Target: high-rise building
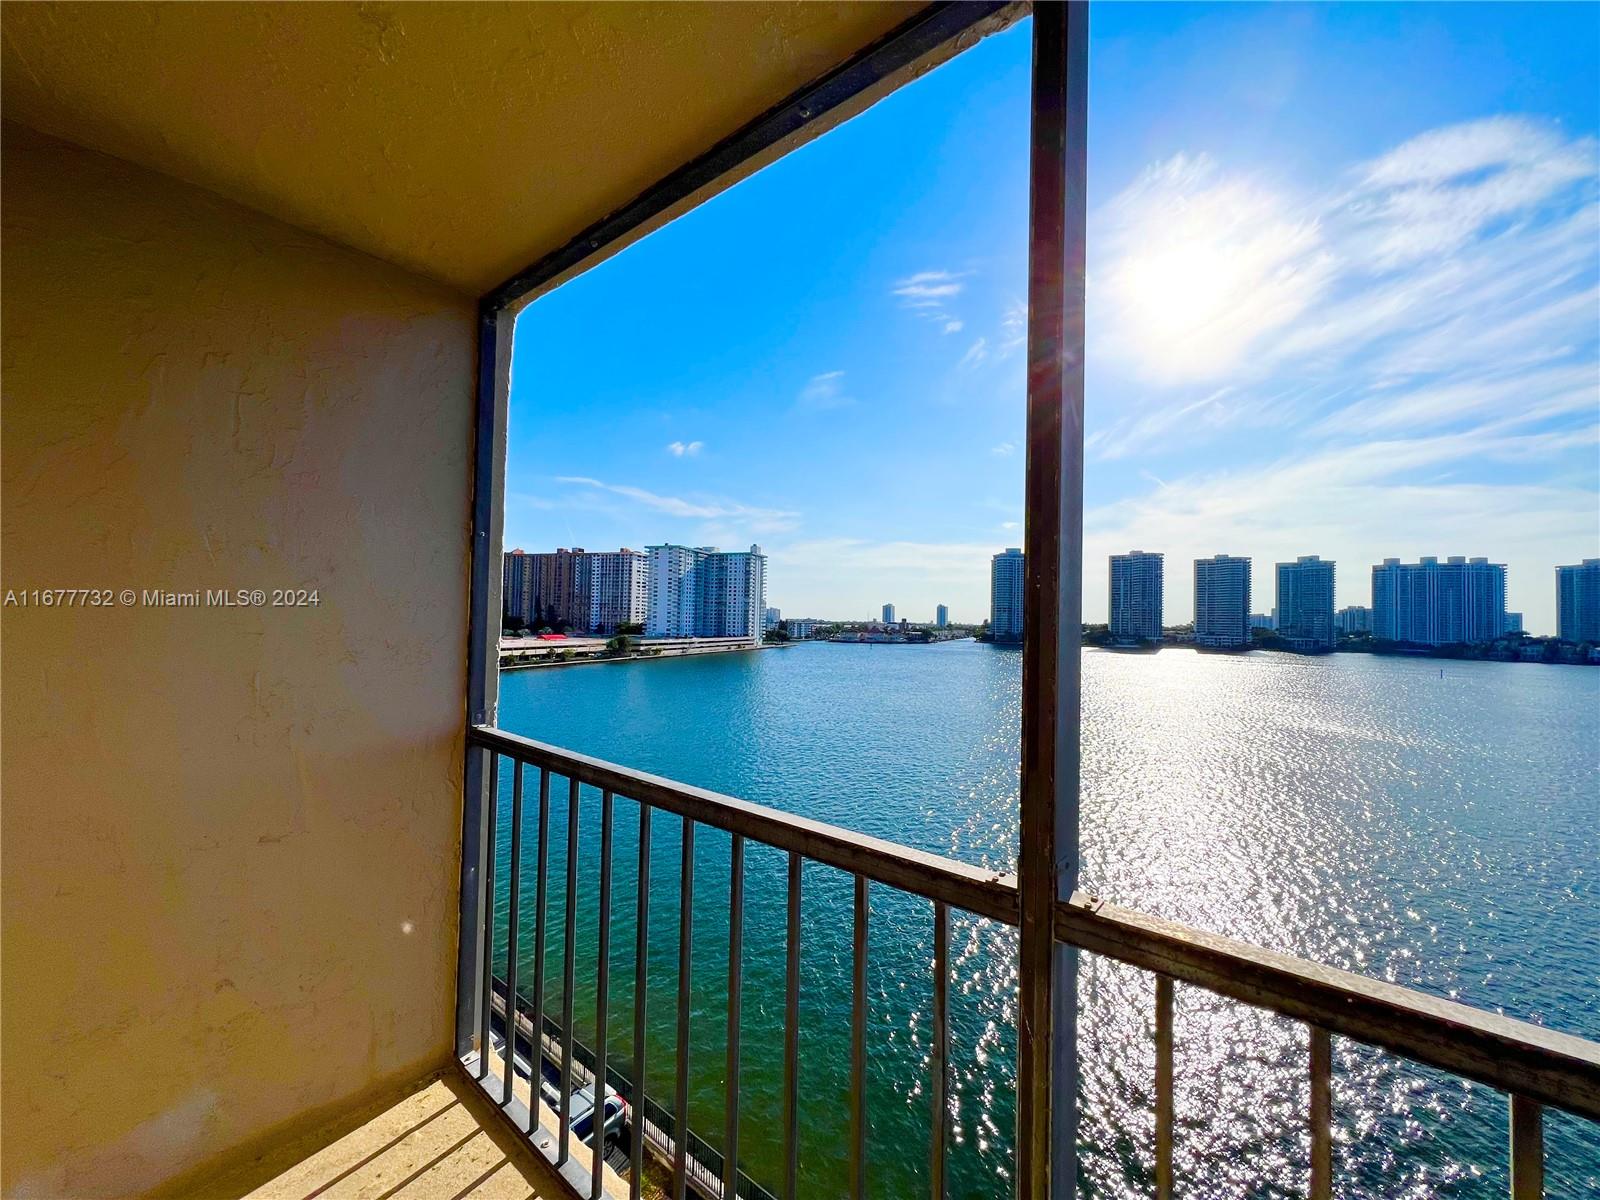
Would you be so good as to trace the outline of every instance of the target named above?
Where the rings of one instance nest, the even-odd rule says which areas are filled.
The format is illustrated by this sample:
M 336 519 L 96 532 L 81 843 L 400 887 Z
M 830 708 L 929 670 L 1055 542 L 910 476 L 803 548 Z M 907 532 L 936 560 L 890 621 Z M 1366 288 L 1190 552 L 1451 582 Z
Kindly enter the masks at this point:
M 646 631 L 649 636 L 676 637 L 738 637 L 760 642 L 766 612 L 766 558 L 754 544 L 748 552 L 724 552 L 712 547 L 693 548 L 669 544 L 648 547 L 649 563 Z
M 991 635 L 996 642 L 1020 642 L 1024 636 L 1024 606 L 1025 556 L 1020 548 L 1007 548 L 1003 553 L 993 556 L 991 570 Z
M 893 603 L 883 605 L 882 610 L 882 623 L 885 625 L 892 625 L 896 623 L 896 610 Z
M 1195 560 L 1195 645 L 1228 648 L 1247 646 L 1251 643 L 1250 606 L 1251 559 L 1220 554 L 1212 558 Z
M 623 548 L 616 552 L 587 553 L 579 565 L 579 589 L 589 595 L 588 630 L 610 636 L 623 624 L 644 624 L 648 614 L 648 558 L 639 551 Z
M 1508 612 L 1505 615 L 1504 627 L 1502 633 L 1507 634 L 1517 634 L 1524 633 L 1523 612 Z
M 937 628 L 946 628 L 949 624 L 949 610 L 947 606 L 943 604 L 936 605 L 935 624 Z
M 1372 609 L 1364 606 L 1348 606 L 1338 610 L 1335 617 L 1335 627 L 1338 634 L 1345 636 L 1370 633 L 1372 629 Z
M 764 616 L 763 629 L 769 631 L 775 629 L 779 626 L 782 620 L 781 614 L 781 610 L 775 607 L 766 607 Z
M 666 544 L 648 547 L 646 634 L 653 637 L 686 637 L 695 635 L 698 621 L 701 580 L 700 564 L 705 552 L 684 546 Z
M 756 644 L 761 641 L 766 605 L 766 559 L 756 544 L 748 551 L 726 552 L 708 549 L 702 562 L 703 575 L 700 618 L 698 624 L 698 636 L 747 638 Z
M 1404 564 L 1394 557 L 1372 567 L 1372 633 L 1376 639 L 1425 645 L 1472 644 L 1492 641 L 1504 632 L 1506 567 L 1481 558 L 1450 557 L 1442 563 L 1435 557 L 1424 557 L 1414 564 Z
M 530 620 L 533 624 L 565 627 L 569 629 L 587 629 L 590 612 L 590 598 L 580 577 L 580 565 L 586 553 L 582 548 L 561 548 L 552 553 L 539 553 L 528 556 L 532 559 Z
M 1314 555 L 1298 556 L 1296 562 L 1276 564 L 1277 605 L 1275 609 L 1277 633 L 1294 649 L 1312 651 L 1332 649 L 1335 643 L 1334 608 L 1335 564 Z
M 1163 555 L 1134 550 L 1127 554 L 1110 556 L 1108 620 L 1109 631 L 1113 637 L 1124 639 L 1159 640 L 1162 635 L 1163 601 Z
M 1600 558 L 1583 559 L 1580 565 L 1557 566 L 1557 628 L 1559 639 L 1577 643 L 1600 643 Z
M 1275 618 L 1273 614 L 1251 613 L 1249 619 L 1252 630 L 1259 629 L 1272 630 L 1275 626 Z
M 506 616 L 527 624 L 532 624 L 535 618 L 534 597 L 534 557 L 518 548 L 503 554 L 503 609 Z

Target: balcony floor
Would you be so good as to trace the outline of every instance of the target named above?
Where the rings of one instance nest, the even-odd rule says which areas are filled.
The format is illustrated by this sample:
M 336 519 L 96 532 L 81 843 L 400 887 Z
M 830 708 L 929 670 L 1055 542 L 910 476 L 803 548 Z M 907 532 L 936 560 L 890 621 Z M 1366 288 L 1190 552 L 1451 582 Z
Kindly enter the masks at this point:
M 543 1159 L 507 1128 L 472 1082 L 453 1069 L 419 1082 L 415 1090 L 355 1128 L 312 1139 L 257 1166 L 246 1186 L 229 1188 L 228 1193 L 263 1200 L 471 1200 L 569 1200 L 574 1194 Z M 626 1188 L 608 1171 L 608 1195 L 626 1195 Z

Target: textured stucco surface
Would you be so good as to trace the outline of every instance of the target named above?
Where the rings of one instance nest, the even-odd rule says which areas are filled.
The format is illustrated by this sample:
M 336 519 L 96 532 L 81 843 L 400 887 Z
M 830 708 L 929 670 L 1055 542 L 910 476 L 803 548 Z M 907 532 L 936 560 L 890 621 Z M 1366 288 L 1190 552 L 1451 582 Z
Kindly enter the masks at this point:
M 919 10 L 921 2 L 766 2 L 758 3 L 351 3 L 329 4 L 46 3 L 5 5 L 3 13 L 3 106 L 12 120 L 183 178 L 302 227 L 479 294 L 555 248 Z
M 3 166 L 3 445 L 3 587 L 317 588 L 321 606 L 307 609 L 3 609 L 3 1190 L 6 1197 L 136 1195 L 315 1111 L 329 1111 L 447 1061 L 451 1050 L 469 541 L 473 329 L 471 307 L 454 292 L 172 180 L 6 124 Z

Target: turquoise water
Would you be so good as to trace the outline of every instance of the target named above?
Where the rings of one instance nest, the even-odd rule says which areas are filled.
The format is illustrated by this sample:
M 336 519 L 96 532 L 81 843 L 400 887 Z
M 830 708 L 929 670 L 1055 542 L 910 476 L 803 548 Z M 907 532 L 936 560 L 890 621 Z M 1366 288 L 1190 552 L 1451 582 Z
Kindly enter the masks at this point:
M 1138 655 L 1084 654 L 1083 884 L 1124 905 L 1597 1039 L 1600 1032 L 1600 671 L 1577 667 L 1261 653 L 1230 657 L 1172 650 Z M 1013 649 L 961 642 L 930 646 L 803 645 L 751 654 L 514 672 L 501 676 L 501 726 L 596 756 L 986 866 L 1012 869 L 1016 848 L 1021 656 Z M 1303 1196 L 1307 1177 L 1305 1034 L 1302 1026 L 1179 986 L 1176 1007 L 1179 1190 L 1193 1196 Z M 1504 1097 L 1339 1039 L 1335 1043 L 1336 1172 L 1342 1197 L 1505 1196 Z M 873 886 L 870 928 L 869 1189 L 879 1197 L 926 1195 L 931 905 Z M 993 1196 L 1010 1190 L 1015 1040 L 1014 934 L 964 914 L 952 914 L 952 1195 Z M 1153 1193 L 1153 981 L 1143 973 L 1084 955 L 1080 975 L 1084 1196 L 1139 1196 Z M 804 874 L 801 1192 L 837 1196 L 846 1181 L 852 892 L 850 878 L 814 864 Z M 740 1159 L 768 1187 L 778 1183 L 785 904 L 783 857 L 753 845 L 747 851 Z M 691 1126 L 714 1146 L 722 1145 L 729 838 L 702 827 L 696 841 Z M 649 1090 L 670 1106 L 677 992 L 679 823 L 655 814 L 650 897 Z M 610 1015 L 612 1054 L 631 1054 L 638 808 L 617 800 Z M 1547 1118 L 1548 1196 L 1600 1195 L 1600 1126 L 1552 1112 Z M 599 797 L 585 793 L 580 810 L 578 1028 L 592 1030 Z M 557 780 L 551 819 L 551 919 L 560 930 L 565 857 L 565 783 Z M 534 790 L 524 826 L 523 914 L 533 910 Z M 547 952 L 547 1005 L 559 1003 L 560 936 Z M 532 915 L 521 932 L 521 990 L 532 989 Z M 500 879 L 509 847 L 509 803 L 502 805 Z

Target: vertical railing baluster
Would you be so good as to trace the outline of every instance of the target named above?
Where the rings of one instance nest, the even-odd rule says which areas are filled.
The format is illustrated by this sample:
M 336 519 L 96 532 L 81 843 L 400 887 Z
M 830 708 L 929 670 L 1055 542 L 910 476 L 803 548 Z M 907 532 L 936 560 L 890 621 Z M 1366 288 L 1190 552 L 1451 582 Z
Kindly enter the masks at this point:
M 604 1151 L 606 1139 L 607 1055 L 607 1026 L 609 993 L 610 913 L 612 876 L 613 794 L 608 788 L 602 791 L 597 966 L 593 1130 L 593 1154 L 591 1172 L 591 1200 L 600 1200 L 604 1190 Z
M 784 1200 L 798 1200 L 798 1061 L 801 911 L 801 859 L 798 852 L 790 851 L 788 860 L 787 951 L 784 1050 L 783 1113 L 785 1170 Z
M 1173 1189 L 1174 1095 L 1173 979 L 1164 975 L 1157 975 L 1155 990 L 1155 1050 L 1156 1200 L 1171 1200 Z
M 530 1107 L 530 1130 L 538 1126 L 544 1063 L 544 1013 L 547 918 L 550 787 L 550 770 L 541 766 L 539 788 L 538 831 L 536 859 L 535 938 L 533 999 L 532 1009 L 533 1049 Z
M 485 753 L 488 761 L 487 782 L 487 849 L 484 861 L 484 905 L 482 915 L 481 991 L 479 1055 L 477 1078 L 487 1080 L 489 1063 L 492 1001 L 493 939 L 495 908 L 495 862 L 497 854 L 497 803 L 499 754 L 491 750 Z
M 1511 1194 L 1512 1200 L 1542 1200 L 1544 1192 L 1543 1132 L 1542 1105 L 1521 1095 L 1512 1095 L 1510 1102 L 1510 1142 Z
M 851 1082 L 851 1136 L 849 1174 L 851 1198 L 861 1200 L 865 1196 L 867 1173 L 866 1155 L 867 1135 L 867 1117 L 865 1109 L 867 998 L 866 968 L 868 939 L 868 884 L 865 876 L 857 875 L 855 879 Z
M 1310 1036 L 1309 1071 L 1310 1075 L 1310 1093 L 1309 1114 L 1311 1149 L 1311 1175 L 1310 1200 L 1332 1200 L 1331 1086 L 1331 1037 L 1328 1030 L 1312 1024 L 1309 1028 Z
M 506 1006 L 506 1046 L 501 1104 L 506 1105 L 512 1100 L 517 1030 L 516 1003 L 518 972 L 518 940 L 521 852 L 521 835 L 524 781 L 524 763 L 519 759 L 513 762 L 513 793 L 510 865 L 508 881 L 509 895 Z
M 692 922 L 694 855 L 694 822 L 686 816 L 683 820 L 680 884 L 679 965 L 677 1025 L 674 1147 L 672 1181 L 672 1200 L 685 1200 L 688 1131 L 690 1010 L 690 990 L 692 974 Z
M 558 1165 L 566 1162 L 569 1156 L 570 1117 L 572 1104 L 576 926 L 580 783 L 575 775 L 569 781 L 565 915 L 564 973 L 562 1021 L 562 1058 L 559 1095 L 559 1142 L 557 1160 Z
M 634 1020 L 633 1078 L 630 1179 L 629 1188 L 630 1200 L 641 1200 L 645 1154 L 645 1097 L 648 941 L 651 831 L 651 808 L 640 801 L 639 831 Z
M 934 937 L 932 1038 L 930 1056 L 931 1120 L 930 1191 L 934 1200 L 944 1200 L 946 1193 L 945 1159 L 948 1118 L 948 945 L 949 920 L 948 907 L 942 900 L 934 903 Z
M 724 1200 L 736 1200 L 738 1173 L 738 1139 L 741 1005 L 742 997 L 742 944 L 744 893 L 744 837 L 732 833 L 730 856 L 730 905 L 729 928 L 725 1113 L 725 1132 L 723 1194 Z

